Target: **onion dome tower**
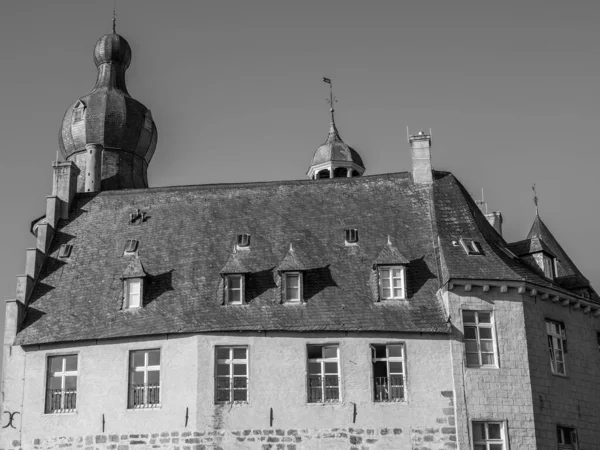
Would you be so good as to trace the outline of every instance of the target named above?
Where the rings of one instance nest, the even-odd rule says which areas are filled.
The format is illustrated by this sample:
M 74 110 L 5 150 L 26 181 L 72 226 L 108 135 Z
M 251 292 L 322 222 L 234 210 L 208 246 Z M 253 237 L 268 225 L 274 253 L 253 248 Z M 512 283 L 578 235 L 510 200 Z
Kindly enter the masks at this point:
M 330 85 L 330 95 L 328 100 L 331 116 L 329 133 L 326 142 L 316 149 L 307 173 L 308 177 L 312 179 L 347 177 L 353 177 L 360 176 L 365 172 L 365 167 L 359 153 L 343 142 L 335 125 L 334 110 L 333 106 L 336 100 L 332 92 L 331 79 L 325 78 L 322 80 Z
M 157 142 L 157 131 L 150 110 L 129 95 L 125 81 L 125 73 L 131 61 L 131 49 L 127 41 L 116 33 L 113 19 L 113 32 L 100 38 L 96 44 L 94 51 L 94 59 L 98 72 L 96 84 L 91 93 L 79 98 L 66 110 L 59 136 L 60 149 L 65 160 L 74 162 L 81 171 L 77 183 L 77 192 L 87 192 L 148 187 L 147 168 L 155 150 Z

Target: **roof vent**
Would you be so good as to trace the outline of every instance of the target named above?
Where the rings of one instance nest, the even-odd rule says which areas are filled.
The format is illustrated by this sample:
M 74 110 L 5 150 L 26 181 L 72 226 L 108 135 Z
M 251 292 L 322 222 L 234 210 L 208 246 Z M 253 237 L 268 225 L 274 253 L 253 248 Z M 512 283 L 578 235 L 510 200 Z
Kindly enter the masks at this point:
M 479 242 L 473 240 L 461 238 L 460 243 L 463 248 L 468 255 L 482 255 L 483 253 L 480 245 Z
M 138 245 L 138 241 L 134 239 L 131 239 L 127 241 L 127 242 L 124 249 L 124 256 L 132 255 L 136 252 Z
M 358 233 L 357 229 L 353 228 L 348 228 L 346 229 L 345 230 L 345 243 L 348 244 L 354 244 L 358 242 Z
M 59 250 L 58 257 L 61 258 L 69 258 L 72 250 L 72 244 L 62 244 Z
M 237 247 L 240 248 L 248 248 L 250 245 L 250 234 L 239 234 L 237 237 Z

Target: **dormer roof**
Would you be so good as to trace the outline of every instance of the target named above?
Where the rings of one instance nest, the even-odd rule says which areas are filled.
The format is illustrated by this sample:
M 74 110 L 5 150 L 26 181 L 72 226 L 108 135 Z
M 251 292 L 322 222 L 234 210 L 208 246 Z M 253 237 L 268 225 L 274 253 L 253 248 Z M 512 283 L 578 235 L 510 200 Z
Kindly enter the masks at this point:
M 123 279 L 138 278 L 145 277 L 146 275 L 143 265 L 139 257 L 135 256 L 131 261 L 125 270 L 122 276 Z
M 315 267 L 310 262 L 311 258 L 301 249 L 297 248 L 291 243 L 289 249 L 281 263 L 277 266 L 277 270 L 281 272 L 288 271 L 303 271 L 308 270 Z
M 250 252 L 247 250 L 239 251 L 234 247 L 233 251 L 230 255 L 226 263 L 223 267 L 220 272 L 222 274 L 241 274 L 248 273 L 251 271 L 247 264 L 247 260 Z
M 388 241 L 381 251 L 378 256 L 374 262 L 374 265 L 378 266 L 383 265 L 408 265 L 410 261 L 399 251 L 397 247 L 392 244 L 391 240 L 388 239 Z

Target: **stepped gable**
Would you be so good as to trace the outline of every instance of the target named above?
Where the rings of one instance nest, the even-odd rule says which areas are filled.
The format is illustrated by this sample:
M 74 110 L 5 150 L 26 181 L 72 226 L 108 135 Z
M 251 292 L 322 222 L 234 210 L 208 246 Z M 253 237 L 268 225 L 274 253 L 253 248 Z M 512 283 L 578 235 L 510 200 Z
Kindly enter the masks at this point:
M 24 323 L 16 338 L 16 344 L 22 345 L 172 333 L 232 331 L 393 331 L 448 333 L 449 327 L 443 305 L 436 295 L 440 286 L 433 235 L 431 188 L 413 184 L 407 172 L 363 177 L 323 180 L 319 183 L 309 180 L 106 191 L 77 194 L 70 218 L 60 223 L 31 299 Z M 374 302 L 370 280 L 372 265 L 389 236 L 400 252 L 410 261 L 407 268 L 407 301 Z M 315 266 L 303 273 L 305 303 L 292 306 L 280 304 L 280 289 L 275 282 L 277 267 L 284 259 L 291 241 L 298 242 L 314 258 Z M 231 255 L 233 242 L 240 232 L 251 234 L 251 249 L 245 252 L 244 265 L 251 272 L 247 274 L 246 305 L 224 306 L 219 295 L 222 269 Z M 128 239 L 140 241 L 137 250 L 147 276 L 144 292 L 144 307 L 133 311 L 121 311 L 123 292 L 122 274 L 128 262 L 122 252 Z M 349 226 L 359 229 L 359 245 L 345 246 L 344 229 Z M 68 242 L 74 246 L 69 259 L 58 259 L 59 247 Z M 138 209 L 145 213 L 145 222 L 131 224 L 131 213 Z
M 435 224 L 440 239 L 442 280 L 445 284 L 449 279 L 496 280 L 526 282 L 571 296 L 576 295 L 559 284 L 540 276 L 517 258 L 504 251 L 509 246 L 493 228 L 462 185 L 452 174 L 437 171 L 433 191 L 435 210 Z M 483 255 L 468 255 L 458 243 L 461 238 L 470 239 L 479 242 Z

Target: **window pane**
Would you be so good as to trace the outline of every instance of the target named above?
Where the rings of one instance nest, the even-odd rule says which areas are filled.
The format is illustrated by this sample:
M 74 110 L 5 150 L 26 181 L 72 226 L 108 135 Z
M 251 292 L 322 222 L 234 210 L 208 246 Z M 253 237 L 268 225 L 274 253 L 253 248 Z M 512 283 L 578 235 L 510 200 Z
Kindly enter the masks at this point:
M 77 386 L 77 377 L 75 376 L 66 376 L 65 379 L 65 389 L 68 390 L 75 390 Z
M 391 291 L 390 289 L 386 289 L 384 288 L 382 293 L 382 297 L 387 298 L 391 298 Z
M 477 441 L 484 440 L 485 438 L 485 423 L 481 422 L 474 422 L 473 425 L 473 430 L 474 440 Z
M 247 364 L 234 364 L 233 367 L 233 374 L 243 376 L 247 374 L 246 365 Z
M 62 387 L 62 378 L 60 377 L 50 377 L 49 382 L 49 389 L 61 389 Z
M 390 362 L 389 365 L 391 374 L 398 374 L 403 373 L 403 363 L 401 362 Z
M 465 341 L 465 346 L 467 354 L 468 353 L 477 353 L 478 351 L 477 342 L 475 341 Z
M 145 366 L 145 352 L 141 351 L 136 351 L 132 353 L 133 359 L 133 367 L 141 367 Z
M 482 353 L 481 358 L 482 356 L 482 364 L 485 365 L 493 365 L 495 364 L 494 359 L 494 354 Z
M 308 359 L 312 359 L 321 358 L 322 354 L 322 347 L 313 345 L 308 345 L 307 348 Z
M 380 272 L 382 280 L 386 278 L 389 283 L 390 275 L 390 270 L 388 269 L 381 269 L 381 272 Z
M 160 372 L 158 371 L 149 371 L 148 374 L 148 384 L 154 385 L 158 385 L 160 382 Z
M 217 364 L 217 375 L 224 376 L 229 376 L 230 374 L 230 365 L 228 364 Z
M 308 364 L 308 368 L 309 374 L 314 375 L 320 375 L 321 373 L 321 365 L 320 363 L 316 363 L 312 362 Z
M 393 292 L 393 297 L 396 298 L 402 297 L 402 290 L 400 289 L 394 289 Z
M 491 423 L 489 424 L 488 425 L 488 439 L 501 439 L 501 431 L 500 424 L 497 424 Z
M 403 346 L 401 345 L 389 345 L 388 347 L 389 357 L 402 357 L 402 352 Z
M 49 360 L 50 372 L 53 373 L 58 372 L 62 372 L 63 370 L 63 363 L 64 357 L 60 356 L 56 357 L 50 357 Z
M 481 351 L 490 353 L 493 352 L 493 341 L 489 340 L 483 340 L 480 342 L 481 346 Z
M 138 280 L 129 280 L 129 292 L 131 296 L 131 294 L 135 294 L 139 295 L 140 291 L 140 281 Z
M 394 279 L 393 282 L 393 287 L 398 288 L 402 288 L 402 284 L 401 279 Z
M 335 346 L 325 346 L 327 347 L 323 347 L 323 358 L 336 358 L 337 356 L 337 347 Z
M 229 293 L 229 302 L 232 303 L 241 303 L 241 291 L 239 290 L 230 290 Z
M 382 287 L 385 288 L 389 288 L 390 286 L 390 280 L 388 279 L 382 279 Z
M 489 449 L 492 450 L 503 450 L 503 444 L 490 444 Z
M 401 270 L 399 269 L 394 269 L 392 270 L 393 276 L 394 278 L 398 278 L 401 277 Z
M 77 369 L 77 355 L 69 355 L 65 357 L 66 361 L 66 371 L 76 371 Z
M 235 390 L 234 391 L 234 401 L 247 401 L 247 390 L 243 389 L 244 390 L 237 389 Z
M 237 276 L 230 276 L 228 279 L 229 283 L 229 287 L 233 289 L 240 289 L 241 287 L 241 277 Z
M 233 387 L 236 389 L 246 389 L 247 387 L 247 379 L 244 377 L 237 377 L 233 378 Z
M 288 287 L 290 287 L 297 288 L 299 285 L 299 275 L 287 275 L 286 282 Z
M 477 444 L 474 446 L 474 450 L 487 450 L 486 445 Z
M 476 327 L 465 327 L 464 334 L 464 338 L 473 340 L 477 339 L 477 336 Z
M 373 374 L 375 378 L 383 378 L 388 376 L 387 365 L 385 361 L 378 361 L 374 363 L 373 364 Z M 386 382 L 382 382 L 383 385 Z
M 338 366 L 337 362 L 326 362 L 324 365 L 325 373 L 328 374 L 337 374 L 338 372 Z
M 487 312 L 479 312 L 478 316 L 479 318 L 479 323 L 491 323 L 491 313 Z
M 229 359 L 230 357 L 230 349 L 228 348 L 218 347 L 217 350 L 217 359 L 221 360 L 224 359 Z
M 467 365 L 472 366 L 477 366 L 479 365 L 479 361 L 478 354 L 476 354 L 468 353 L 466 356 L 467 361 Z
M 160 365 L 160 351 L 158 350 L 150 350 L 152 351 L 148 351 L 148 365 L 151 366 Z
M 372 352 L 375 358 L 386 358 L 386 346 L 384 345 L 373 345 L 371 346 L 374 351 Z
M 475 323 L 475 312 L 473 311 L 463 311 L 463 322 L 467 323 Z
M 246 359 L 246 353 L 247 349 L 245 348 L 234 348 L 233 351 L 233 358 L 236 359 Z
M 479 330 L 481 339 L 492 339 L 492 332 L 491 328 L 484 327 L 480 327 Z
M 144 384 L 144 372 L 133 372 L 132 380 L 133 384 L 140 385 L 140 384 Z

